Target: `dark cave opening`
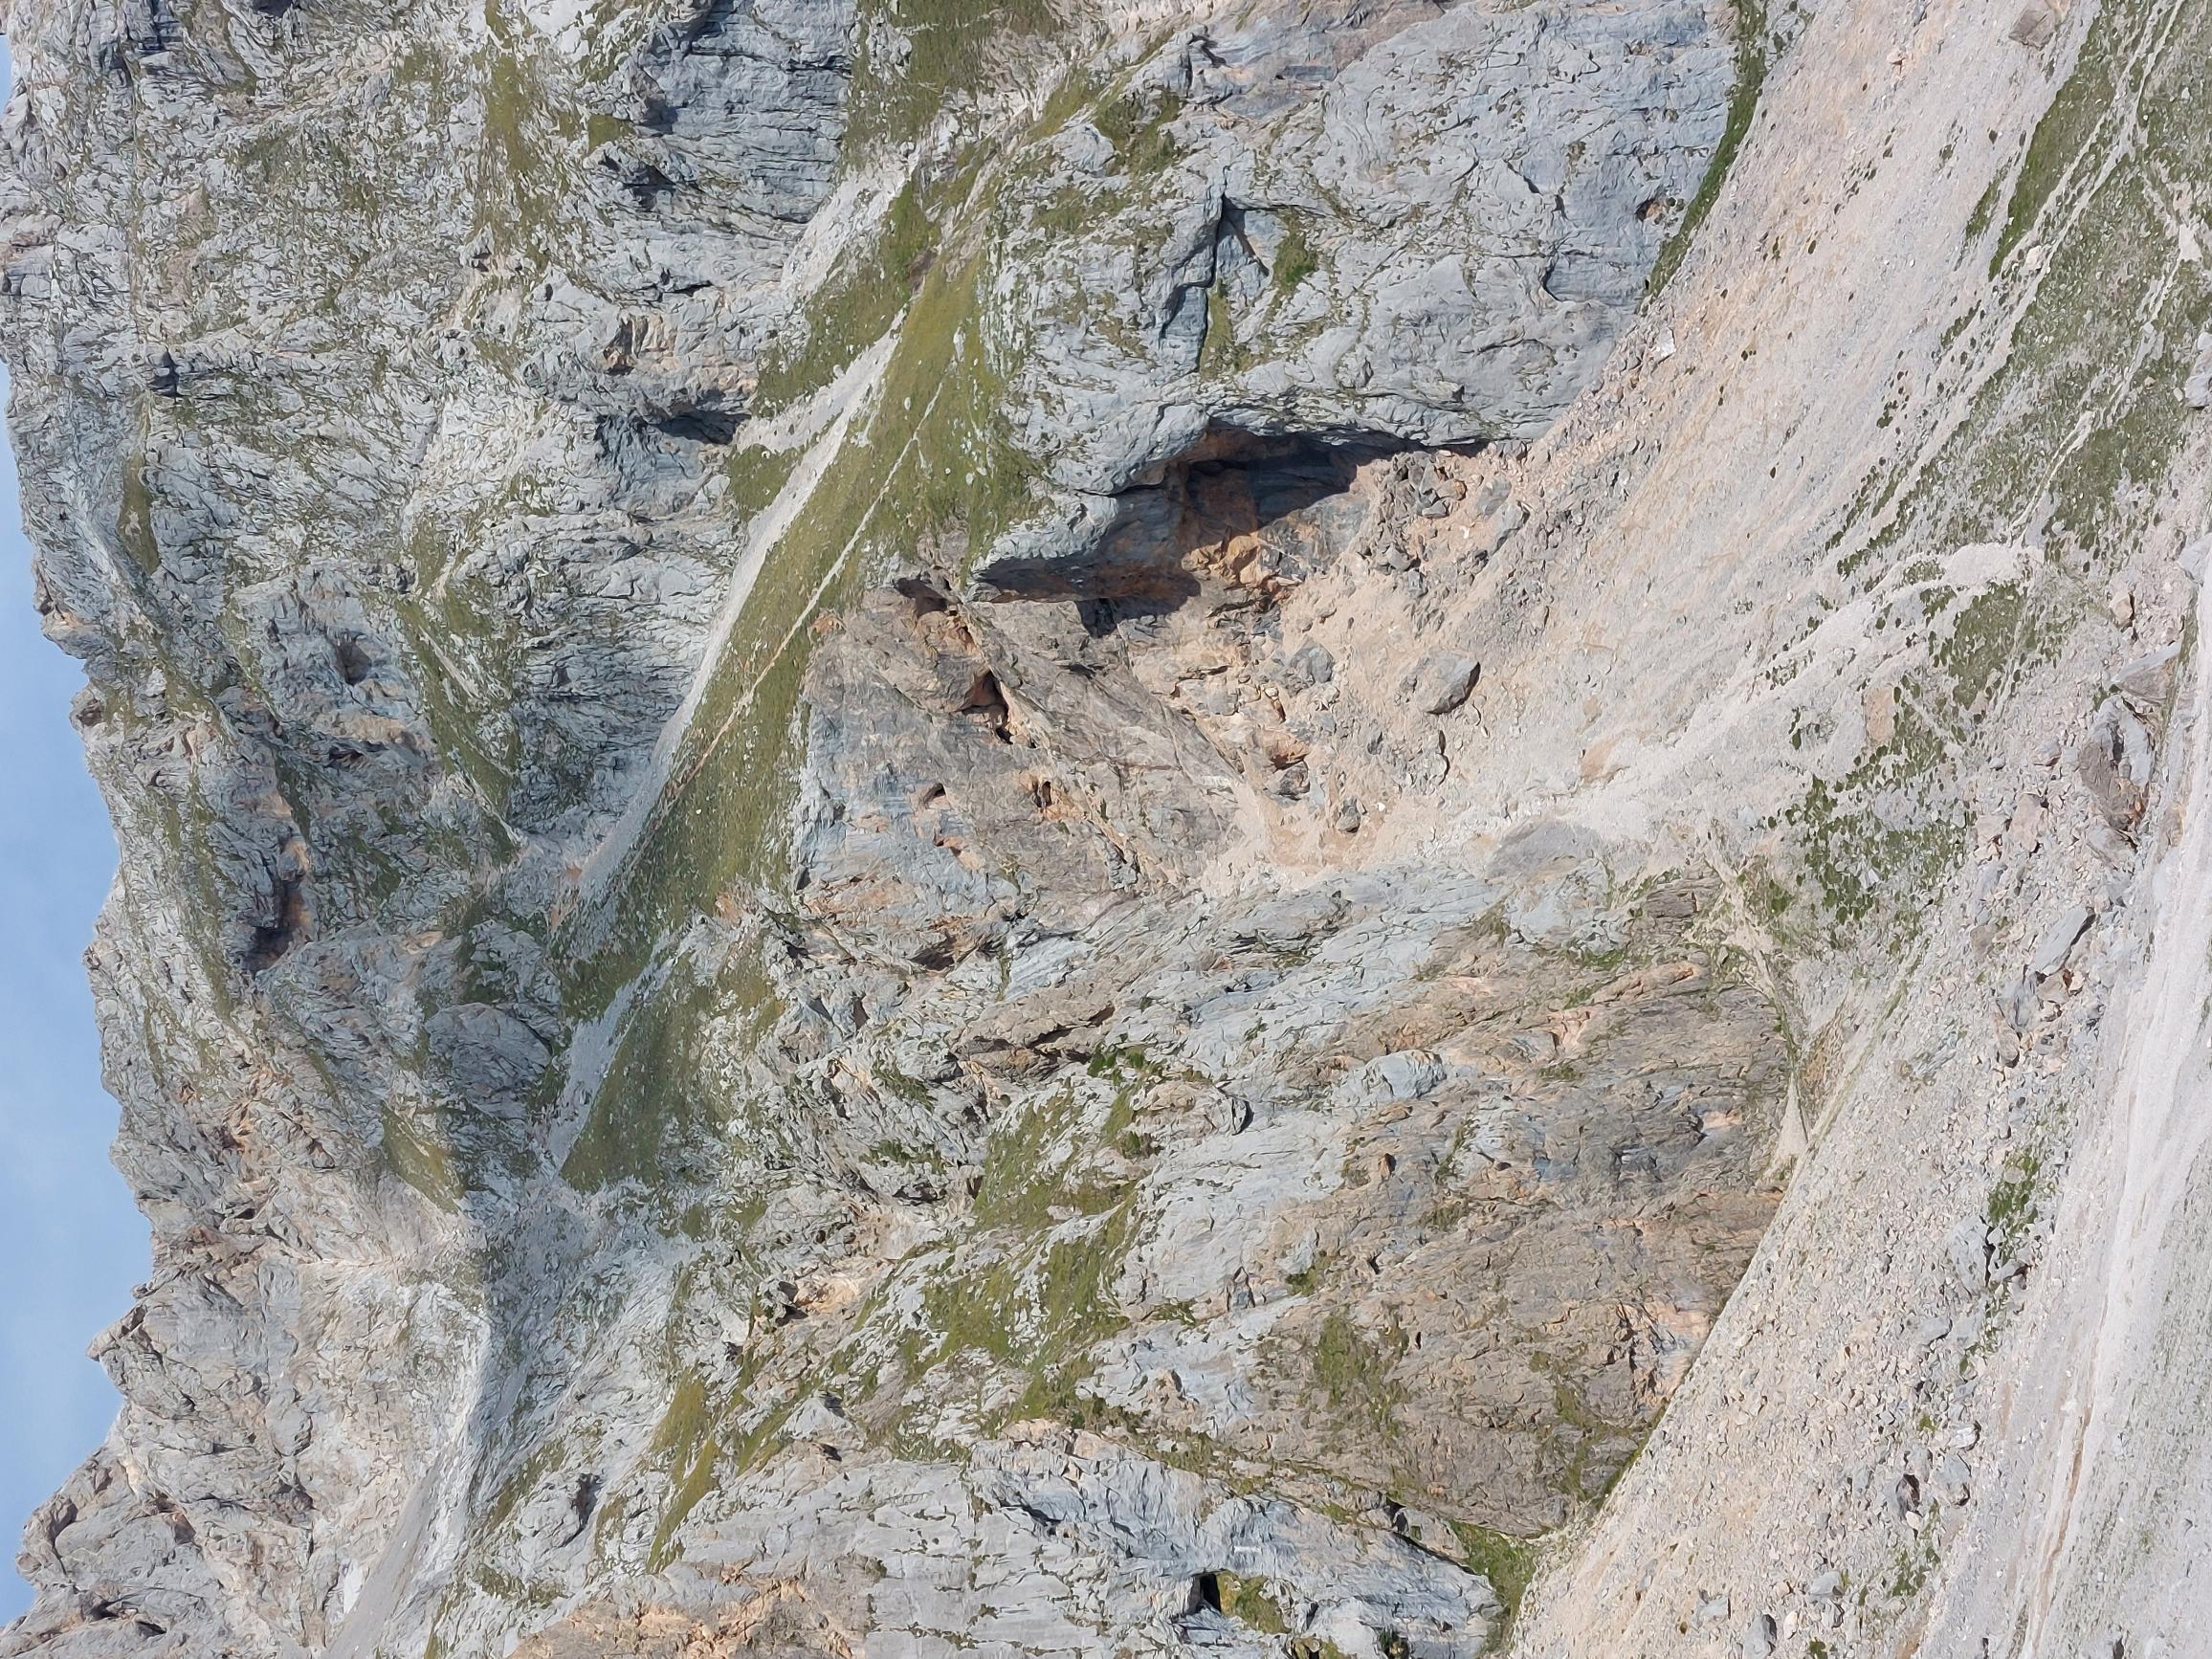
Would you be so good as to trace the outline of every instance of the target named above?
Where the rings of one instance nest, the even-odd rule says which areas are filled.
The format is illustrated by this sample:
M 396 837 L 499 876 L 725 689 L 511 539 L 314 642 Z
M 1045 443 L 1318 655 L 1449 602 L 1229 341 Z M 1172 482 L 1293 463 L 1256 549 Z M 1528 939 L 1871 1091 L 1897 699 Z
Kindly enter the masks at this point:
M 1207 554 L 1250 537 L 1271 545 L 1295 564 L 1314 550 L 1350 542 L 1361 510 L 1348 497 L 1360 467 L 1414 446 L 1370 434 L 1264 434 L 1216 422 L 1196 445 L 1115 496 L 1112 520 L 1087 550 L 1072 557 L 1008 558 L 979 570 L 977 582 L 988 599 L 1078 602 L 1088 630 L 1101 636 L 1130 618 L 1156 616 L 1196 601 L 1238 602 L 1207 569 Z M 1302 535 L 1277 535 L 1292 520 L 1302 521 Z M 1332 501 L 1343 501 L 1341 513 L 1330 512 Z

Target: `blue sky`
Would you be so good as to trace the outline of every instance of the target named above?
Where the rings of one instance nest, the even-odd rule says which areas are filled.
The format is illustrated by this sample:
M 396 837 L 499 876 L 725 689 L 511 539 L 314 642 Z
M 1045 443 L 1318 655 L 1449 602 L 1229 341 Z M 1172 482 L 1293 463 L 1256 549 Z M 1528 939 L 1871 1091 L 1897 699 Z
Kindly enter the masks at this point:
M 80 956 L 116 865 L 112 834 L 66 712 L 82 672 L 38 631 L 13 456 L 0 440 L 0 1621 L 14 1617 L 31 1599 L 13 1567 L 19 1525 L 100 1440 L 120 1404 L 104 1374 L 83 1353 L 92 1337 L 127 1309 L 131 1286 L 147 1272 L 146 1230 L 107 1154 L 118 1113 L 100 1082 L 91 999 Z M 11 64 L 0 40 L 0 88 L 11 85 Z
M 20 1613 L 30 1595 L 12 1569 L 20 1522 L 99 1442 L 117 1409 L 117 1396 L 83 1350 L 99 1330 L 127 1310 L 130 1286 L 146 1272 L 146 1231 L 107 1155 L 118 1113 L 100 1084 L 89 990 L 80 958 L 116 863 L 112 835 L 66 711 L 83 675 L 38 630 L 12 456 L 0 445 L 0 1620 Z

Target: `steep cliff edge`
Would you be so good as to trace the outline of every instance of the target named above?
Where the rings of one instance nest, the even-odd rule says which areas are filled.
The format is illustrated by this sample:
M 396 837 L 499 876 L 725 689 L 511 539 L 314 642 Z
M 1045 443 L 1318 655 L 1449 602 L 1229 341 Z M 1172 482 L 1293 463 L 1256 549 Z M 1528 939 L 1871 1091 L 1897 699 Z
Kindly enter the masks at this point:
M 1344 1653 L 2189 1652 L 2196 1436 L 2192 1096 L 2205 957 L 2194 584 L 2202 569 L 2206 14 L 2176 0 L 2078 6 L 1365 5 L 722 0 L 690 10 L 14 0 L 1 299 L 45 624 L 89 673 L 77 716 L 125 852 L 91 960 L 125 1168 L 155 1232 L 155 1275 L 98 1348 L 126 1401 L 114 1434 L 25 1533 L 38 1602 L 0 1651 L 51 1654 Z

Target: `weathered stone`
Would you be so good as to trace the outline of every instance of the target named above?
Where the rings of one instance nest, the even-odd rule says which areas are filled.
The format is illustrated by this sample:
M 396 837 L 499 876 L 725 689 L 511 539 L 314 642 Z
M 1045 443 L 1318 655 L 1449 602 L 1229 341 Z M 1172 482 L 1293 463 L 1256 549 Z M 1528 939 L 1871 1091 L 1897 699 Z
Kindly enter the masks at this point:
M 2039 939 L 2028 963 L 2028 973 L 2039 980 L 2056 973 L 2067 961 L 2076 942 L 2090 926 L 2094 916 L 2088 905 L 2075 904 L 2066 908 L 2047 925 Z
M 2197 354 L 2183 389 L 2183 396 L 2190 408 L 2201 410 L 2212 407 L 2212 335 L 2200 335 L 2197 341 Z
M 1316 642 L 1310 642 L 1301 647 L 1287 659 L 1284 675 L 1286 685 L 1294 690 L 1309 690 L 1332 681 L 1335 674 L 1335 662 L 1327 649 Z
M 1956 1280 L 1969 1291 L 1979 1291 L 1986 1284 L 1988 1272 L 1987 1228 L 1981 1221 L 1970 1218 L 1956 1225 L 1944 1238 L 1944 1252 Z
M 2154 765 L 2154 752 L 2149 733 L 2120 697 L 2106 697 L 2093 716 L 2088 737 L 2075 752 L 2075 769 L 2106 822 L 2114 831 L 2129 832 L 2141 817 Z
M 1424 713 L 1439 716 L 1457 710 L 1470 697 L 1480 670 L 1478 665 L 1470 658 L 1452 653 L 1424 657 L 1411 675 L 1408 688 L 1414 705 Z

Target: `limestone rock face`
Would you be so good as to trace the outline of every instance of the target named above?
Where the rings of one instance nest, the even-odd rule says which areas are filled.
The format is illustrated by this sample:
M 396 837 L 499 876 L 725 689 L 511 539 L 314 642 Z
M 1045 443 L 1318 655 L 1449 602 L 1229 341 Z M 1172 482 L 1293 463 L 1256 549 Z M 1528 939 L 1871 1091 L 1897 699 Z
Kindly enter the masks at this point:
M 2204 570 L 2203 254 L 2202 8 L 2127 0 L 2022 21 L 1979 9 L 1408 0 L 720 0 L 688 9 L 463 0 L 12 0 L 0 313 L 44 626 L 87 670 L 76 715 L 124 853 L 88 963 L 154 1272 L 97 1351 L 125 1397 L 114 1432 L 25 1530 L 34 1604 L 0 1654 L 223 1659 L 1179 1653 L 1326 1656 L 2189 1650 L 2199 1591 L 2172 1539 L 2120 1548 L 2132 1493 L 2205 1507 L 2189 1282 L 2206 937 L 2196 583 Z

